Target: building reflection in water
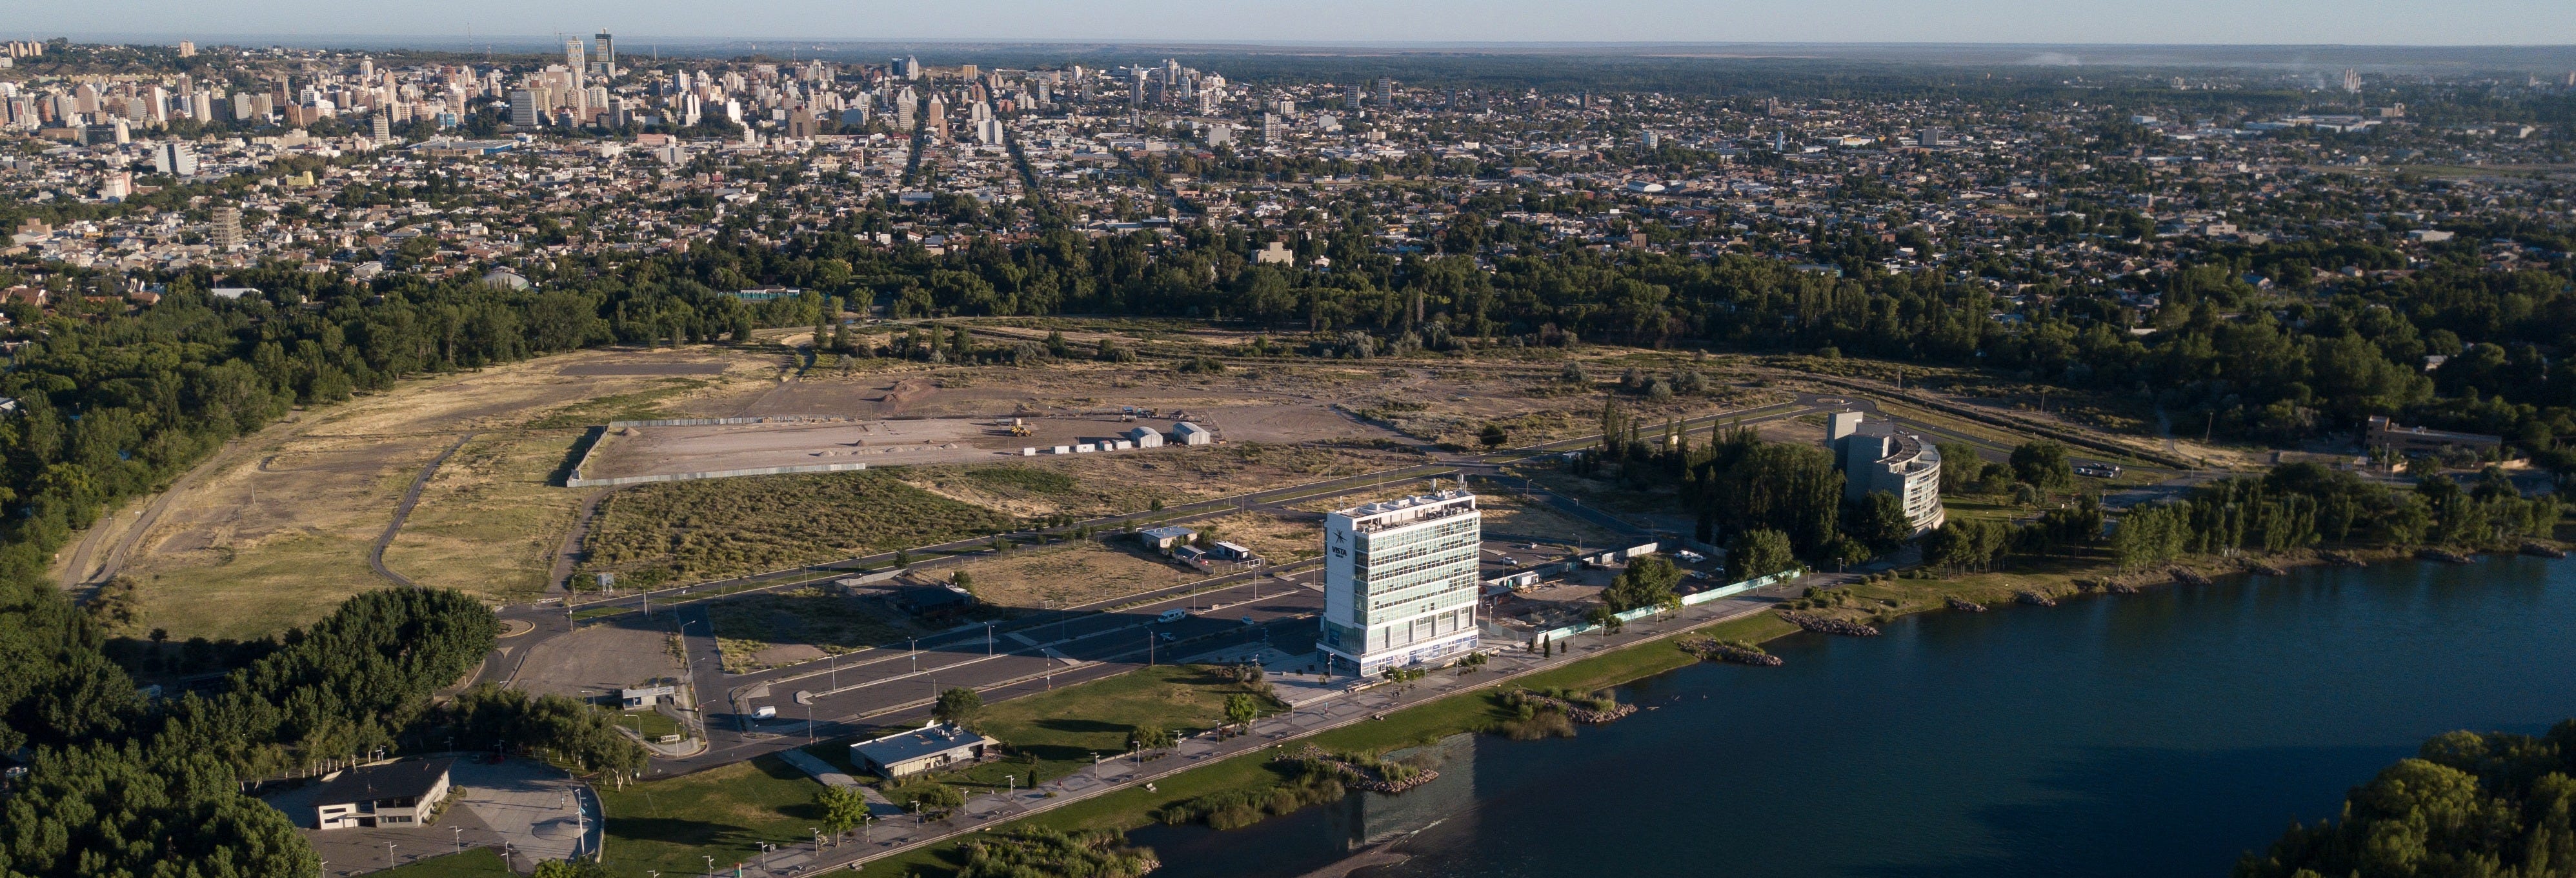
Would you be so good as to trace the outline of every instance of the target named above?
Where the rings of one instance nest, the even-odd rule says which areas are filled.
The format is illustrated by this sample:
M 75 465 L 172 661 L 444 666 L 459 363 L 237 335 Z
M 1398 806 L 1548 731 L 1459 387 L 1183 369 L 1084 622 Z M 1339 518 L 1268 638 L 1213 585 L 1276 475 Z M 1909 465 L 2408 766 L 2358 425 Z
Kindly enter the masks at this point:
M 1390 841 L 1439 825 L 1444 835 L 1464 829 L 1459 822 L 1473 820 L 1476 812 L 1475 766 L 1478 734 L 1457 734 L 1425 747 L 1389 752 L 1388 759 L 1439 771 L 1438 779 L 1397 795 L 1353 791 L 1335 804 L 1325 806 L 1333 817 L 1328 823 L 1340 850 L 1355 851 Z

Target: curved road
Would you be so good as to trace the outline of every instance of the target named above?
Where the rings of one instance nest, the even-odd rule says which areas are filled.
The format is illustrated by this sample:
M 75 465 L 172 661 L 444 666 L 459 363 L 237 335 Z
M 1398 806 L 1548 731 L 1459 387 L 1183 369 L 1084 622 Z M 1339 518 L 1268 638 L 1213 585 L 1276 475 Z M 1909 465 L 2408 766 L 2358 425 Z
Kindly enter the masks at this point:
M 416 583 L 388 569 L 383 561 L 383 555 L 416 505 L 428 482 L 439 468 L 464 444 L 476 435 L 466 432 L 426 465 L 398 502 L 391 521 L 373 545 L 369 557 L 370 565 L 376 573 L 401 586 L 416 588 Z

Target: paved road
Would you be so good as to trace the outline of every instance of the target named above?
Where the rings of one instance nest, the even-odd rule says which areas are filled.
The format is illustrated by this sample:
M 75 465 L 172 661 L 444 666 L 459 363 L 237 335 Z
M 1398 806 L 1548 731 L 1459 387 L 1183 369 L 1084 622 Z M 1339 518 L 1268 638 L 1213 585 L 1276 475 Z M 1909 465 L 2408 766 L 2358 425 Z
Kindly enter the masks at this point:
M 1488 668 L 1470 672 L 1443 669 L 1419 685 L 1382 685 L 1357 693 L 1327 699 L 1256 723 L 1254 734 L 1221 740 L 1203 734 L 1142 762 L 1114 758 L 1032 789 L 977 796 L 955 815 L 937 822 L 898 816 L 819 849 L 803 844 L 746 861 L 740 874 L 761 876 L 804 875 L 845 867 L 992 828 L 1001 823 L 1121 789 L 1138 786 L 1230 756 L 1283 747 L 1296 739 L 1360 722 L 1433 699 L 1493 687 L 1520 676 L 1558 666 L 1611 649 L 1667 638 L 1699 625 L 1763 612 L 1779 601 L 1818 580 L 1812 577 L 1686 609 L 1666 620 L 1631 623 L 1620 634 L 1587 633 L 1569 641 L 1574 647 L 1567 655 L 1542 657 L 1508 648 L 1496 654 Z

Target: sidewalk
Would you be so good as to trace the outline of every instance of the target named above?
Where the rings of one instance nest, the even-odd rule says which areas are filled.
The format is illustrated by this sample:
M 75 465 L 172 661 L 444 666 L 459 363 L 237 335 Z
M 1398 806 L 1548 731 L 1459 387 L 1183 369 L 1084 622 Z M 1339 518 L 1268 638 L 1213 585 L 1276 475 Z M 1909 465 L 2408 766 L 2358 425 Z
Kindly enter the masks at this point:
M 936 821 L 896 818 L 868 831 L 868 840 L 839 839 L 817 852 L 812 846 L 780 850 L 744 862 L 742 874 L 765 876 L 801 875 L 859 864 L 990 828 L 1001 822 L 1047 811 L 1125 787 L 1157 780 L 1226 757 L 1249 753 L 1436 699 L 1492 687 L 1608 651 L 1668 638 L 1696 626 L 1765 612 L 1784 594 L 1793 594 L 1809 581 L 1802 579 L 1690 608 L 1660 619 L 1630 623 L 1619 633 L 1588 632 L 1571 641 L 1567 654 L 1542 657 L 1507 646 L 1485 667 L 1468 674 L 1444 669 L 1417 683 L 1380 685 L 1310 702 L 1287 713 L 1258 721 L 1254 734 L 1219 741 L 1205 735 L 1185 739 L 1173 748 L 1137 761 L 1132 757 L 1109 760 L 1035 788 L 976 796 L 950 817 Z

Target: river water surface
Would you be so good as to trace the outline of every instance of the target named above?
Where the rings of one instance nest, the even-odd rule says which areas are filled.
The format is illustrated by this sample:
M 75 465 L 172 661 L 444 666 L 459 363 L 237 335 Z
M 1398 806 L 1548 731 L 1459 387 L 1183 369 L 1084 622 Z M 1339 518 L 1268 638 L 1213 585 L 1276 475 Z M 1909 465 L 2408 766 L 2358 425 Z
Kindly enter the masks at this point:
M 2064 599 L 2056 609 L 2006 605 L 1984 614 L 1940 612 L 1898 619 L 1878 639 L 1799 634 L 1768 644 L 1784 668 L 1700 664 L 1623 687 L 1620 699 L 1655 708 L 1571 739 L 1528 742 L 1458 735 L 1433 750 L 1443 777 L 1401 797 L 1362 794 L 1234 832 L 1155 826 L 1131 835 L 1165 860 L 1156 878 L 1296 878 L 1384 841 L 1410 860 L 1356 871 L 1355 878 L 1485 878 L 1608 875 L 1806 876 L 2223 876 L 2241 852 L 2262 847 L 2292 822 L 2335 815 L 2344 792 L 2435 733 L 2462 728 L 2535 732 L 2576 713 L 2576 563 L 2512 557 L 2463 566 L 2402 564 L 2363 569 L 2305 568 L 2288 577 L 2158 589 L 2142 595 Z

